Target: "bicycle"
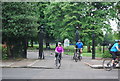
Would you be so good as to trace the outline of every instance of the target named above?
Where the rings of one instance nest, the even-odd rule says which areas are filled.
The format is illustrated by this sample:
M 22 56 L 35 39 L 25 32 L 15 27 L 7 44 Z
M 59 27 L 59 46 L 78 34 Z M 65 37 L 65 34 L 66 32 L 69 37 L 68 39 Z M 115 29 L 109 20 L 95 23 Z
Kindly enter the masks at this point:
M 73 58 L 75 61 L 76 63 L 79 59 L 80 62 L 82 59 L 82 57 L 80 51 L 79 53 L 80 48 L 76 48 L 77 50 L 77 53 L 76 51 L 76 50 L 75 50 Z
M 120 67 L 120 56 L 117 56 L 116 60 L 114 62 L 112 66 L 112 60 L 114 59 L 110 58 L 107 58 L 103 60 L 103 67 L 106 71 L 110 71 L 118 65 L 119 69 Z
M 58 69 L 60 69 L 61 64 L 61 60 L 60 55 L 62 53 L 56 53 L 58 54 L 55 61 L 55 64 Z

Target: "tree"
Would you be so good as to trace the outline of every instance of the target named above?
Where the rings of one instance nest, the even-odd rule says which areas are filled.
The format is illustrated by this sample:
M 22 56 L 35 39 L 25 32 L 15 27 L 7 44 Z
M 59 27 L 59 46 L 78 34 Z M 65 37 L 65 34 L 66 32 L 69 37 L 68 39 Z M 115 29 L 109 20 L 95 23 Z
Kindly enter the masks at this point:
M 2 14 L 2 22 L 3 20 L 2 26 L 3 26 L 2 30 L 3 34 L 2 33 L 3 41 L 7 43 L 8 52 L 9 56 L 13 57 L 18 56 L 24 56 L 22 57 L 26 58 L 27 42 L 29 38 L 30 39 L 34 34 L 37 30 L 38 24 L 37 25 L 38 18 L 36 14 L 36 10 L 37 8 L 34 4 L 30 3 L 18 2 L 20 3 L 14 2 L 7 3 L 7 2 L 2 4 L 3 9 Z
M 107 31 L 111 31 L 111 28 L 109 23 L 105 23 L 110 21 L 108 20 L 110 19 L 114 19 L 116 16 L 116 12 L 114 8 L 114 3 L 110 2 L 78 2 L 72 2 L 62 3 L 64 2 L 59 3 L 53 2 L 54 3 L 49 3 L 51 4 L 47 6 L 44 13 L 45 15 L 46 21 L 47 19 L 47 23 L 46 25 L 51 28 L 50 32 L 52 33 L 56 40 L 62 41 L 66 38 L 68 38 L 73 41 L 74 41 L 75 37 L 75 29 L 77 25 L 79 28 L 80 37 L 85 44 L 89 46 L 91 45 L 91 43 L 92 37 L 91 37 L 93 32 L 94 32 L 97 38 L 95 39 L 98 41 L 97 44 L 101 42 L 103 39 L 103 29 Z
M 116 34 L 117 39 L 120 39 L 120 1 L 119 1 L 116 6 L 117 7 L 115 7 L 117 11 L 117 15 L 118 25 L 118 32 Z
M 51 39 L 52 41 L 54 39 L 51 33 L 50 32 L 51 29 L 50 28 L 47 24 L 47 18 L 45 18 L 45 13 L 44 12 L 46 8 L 50 3 L 51 2 L 40 2 L 38 3 L 37 4 L 38 8 L 39 8 L 38 12 L 39 16 L 39 21 L 38 19 L 39 26 L 43 26 L 44 28 L 44 39 L 46 44 L 46 48 L 50 47 L 50 43 L 49 45 Z

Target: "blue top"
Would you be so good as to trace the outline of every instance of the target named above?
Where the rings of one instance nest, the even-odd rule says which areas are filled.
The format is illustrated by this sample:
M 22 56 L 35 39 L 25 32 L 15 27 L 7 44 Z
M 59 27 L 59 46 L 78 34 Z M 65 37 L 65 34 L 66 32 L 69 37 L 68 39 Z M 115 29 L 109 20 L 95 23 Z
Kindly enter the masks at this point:
M 76 46 L 77 44 L 77 48 L 83 48 L 83 43 L 82 42 L 78 43 L 77 41 Z
M 117 45 L 120 49 L 120 45 L 117 43 L 115 43 L 110 50 L 110 51 L 115 52 L 117 52 L 118 51 L 116 47 Z

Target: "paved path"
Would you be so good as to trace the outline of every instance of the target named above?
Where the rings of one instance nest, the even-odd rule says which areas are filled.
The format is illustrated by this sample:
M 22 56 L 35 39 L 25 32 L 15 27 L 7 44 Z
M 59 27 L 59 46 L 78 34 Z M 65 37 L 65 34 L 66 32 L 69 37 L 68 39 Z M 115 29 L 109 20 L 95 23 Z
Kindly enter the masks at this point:
M 16 64 L 17 65 L 22 64 L 23 62 L 24 66 L 32 67 L 34 68 L 3 68 L 3 79 L 117 79 L 118 77 L 118 70 L 114 69 L 115 70 L 109 71 L 109 72 L 102 69 L 96 69 L 90 68 L 87 64 L 86 66 L 85 62 L 90 63 L 99 63 L 99 64 L 103 61 L 99 60 L 101 61 L 92 60 L 91 58 L 87 57 L 83 57 L 83 60 L 78 62 L 76 62 L 72 60 L 72 56 L 66 55 L 64 55 L 62 61 L 62 65 L 60 69 L 56 69 L 54 63 L 54 52 L 52 51 L 46 51 L 45 54 L 45 60 L 39 60 L 37 56 L 38 56 L 38 52 L 29 52 L 28 55 L 28 59 L 23 60 L 18 62 L 18 64 Z M 14 64 L 13 64 L 10 66 L 15 66 L 16 65 Z M 52 56 L 51 54 L 52 52 Z

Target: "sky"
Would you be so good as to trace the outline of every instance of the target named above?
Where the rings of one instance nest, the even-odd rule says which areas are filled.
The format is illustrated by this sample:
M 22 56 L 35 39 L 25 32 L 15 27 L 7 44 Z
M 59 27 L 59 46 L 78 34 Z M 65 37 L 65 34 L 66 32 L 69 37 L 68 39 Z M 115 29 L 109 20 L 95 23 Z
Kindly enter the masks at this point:
M 114 21 L 110 20 L 111 26 L 113 30 L 113 31 L 117 31 L 117 23 L 116 23 L 114 19 Z

